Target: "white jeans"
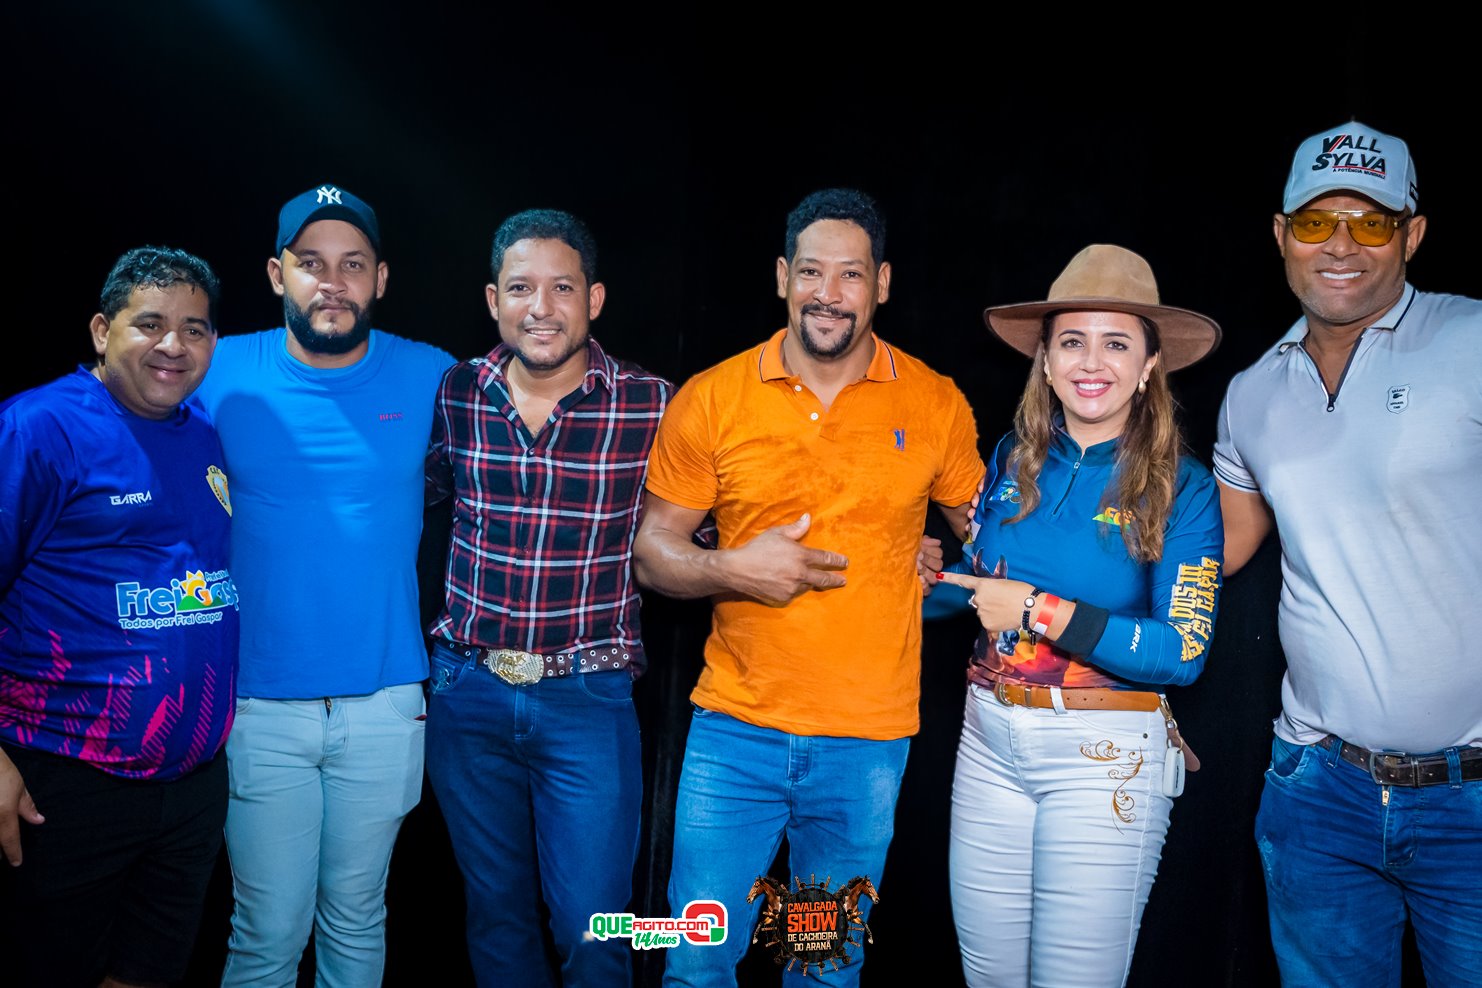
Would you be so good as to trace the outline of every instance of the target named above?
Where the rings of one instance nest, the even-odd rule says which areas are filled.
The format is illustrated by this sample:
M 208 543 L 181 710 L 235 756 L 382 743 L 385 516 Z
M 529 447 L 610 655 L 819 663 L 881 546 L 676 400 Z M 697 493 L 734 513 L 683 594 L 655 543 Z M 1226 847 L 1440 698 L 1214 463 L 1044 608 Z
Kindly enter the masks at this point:
M 421 684 L 406 684 L 364 696 L 306 700 L 240 699 L 227 745 L 230 794 L 225 833 L 233 874 L 235 905 L 222 985 L 293 986 L 311 928 L 315 933 L 316 984 L 322 988 L 365 988 L 380 985 L 385 961 L 385 893 L 391 853 L 402 820 L 421 798 L 426 705 Z
M 970 685 L 954 783 L 949 862 L 953 912 L 968 986 L 1044 986 L 1048 988 L 1090 988 L 1125 984 L 1141 917 L 1153 882 L 1168 826 L 1172 799 L 1162 794 L 1162 772 L 1167 750 L 1166 726 L 1160 712 L 1054 710 L 1002 704 L 989 690 Z

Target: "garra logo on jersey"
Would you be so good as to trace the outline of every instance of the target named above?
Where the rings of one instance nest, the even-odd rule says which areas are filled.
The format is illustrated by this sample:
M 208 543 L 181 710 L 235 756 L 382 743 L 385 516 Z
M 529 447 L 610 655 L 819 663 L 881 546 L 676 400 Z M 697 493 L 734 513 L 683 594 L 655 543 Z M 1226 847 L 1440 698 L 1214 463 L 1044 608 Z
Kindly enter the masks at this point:
M 206 474 L 206 482 L 230 517 L 232 513 L 229 491 L 228 478 L 220 468 L 214 465 L 209 465 Z
M 1390 387 L 1387 392 L 1386 407 L 1390 412 L 1398 414 L 1407 408 L 1410 385 Z

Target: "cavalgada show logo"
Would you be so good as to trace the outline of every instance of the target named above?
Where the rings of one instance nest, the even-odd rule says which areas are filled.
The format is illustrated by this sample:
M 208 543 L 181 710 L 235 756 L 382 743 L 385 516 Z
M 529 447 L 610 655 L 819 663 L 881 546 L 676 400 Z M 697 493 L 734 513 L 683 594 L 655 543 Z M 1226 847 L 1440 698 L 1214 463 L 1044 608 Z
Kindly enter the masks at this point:
M 864 942 L 874 943 L 872 934 L 860 911 L 859 900 L 866 896 L 873 902 L 879 902 L 877 891 L 868 876 L 857 876 L 830 892 L 831 876 L 820 883 L 805 884 L 795 875 L 793 889 L 767 876 L 759 876 L 747 896 L 748 903 L 764 896 L 761 915 L 752 939 L 752 943 L 762 942 L 774 951 L 774 961 L 780 965 L 785 962 L 788 970 L 801 961 L 804 977 L 812 965 L 821 976 L 826 962 L 837 972 L 840 962 L 846 965 L 852 962 L 850 950 L 862 946 L 856 934 L 863 933 Z

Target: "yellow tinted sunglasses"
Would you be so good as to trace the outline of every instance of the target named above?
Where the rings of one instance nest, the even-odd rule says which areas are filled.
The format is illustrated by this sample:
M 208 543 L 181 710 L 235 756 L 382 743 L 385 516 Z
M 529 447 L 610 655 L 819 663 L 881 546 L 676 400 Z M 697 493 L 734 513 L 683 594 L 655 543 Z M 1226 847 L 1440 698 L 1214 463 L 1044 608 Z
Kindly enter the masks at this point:
M 1340 222 L 1346 223 L 1350 238 L 1359 246 L 1376 247 L 1388 244 L 1392 240 L 1395 230 L 1409 218 L 1382 211 L 1303 209 L 1287 216 L 1288 227 L 1299 242 L 1313 244 L 1325 242 L 1331 238 Z

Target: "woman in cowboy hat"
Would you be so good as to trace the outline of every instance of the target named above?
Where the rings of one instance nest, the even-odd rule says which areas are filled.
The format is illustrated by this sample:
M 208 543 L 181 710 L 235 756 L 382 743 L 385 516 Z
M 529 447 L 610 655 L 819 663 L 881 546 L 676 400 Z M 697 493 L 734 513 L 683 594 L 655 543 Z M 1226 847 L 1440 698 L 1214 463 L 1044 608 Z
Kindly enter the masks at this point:
M 968 985 L 1122 985 L 1127 977 L 1140 918 L 1154 879 L 1173 804 L 1189 762 L 1161 689 L 1195 680 L 1208 652 L 1219 592 L 1222 534 L 1217 489 L 1208 470 L 1182 453 L 1166 374 L 1207 356 L 1219 341 L 1219 327 L 1202 315 L 1160 304 L 1152 272 L 1144 259 L 1118 246 L 1092 245 L 1075 256 L 1042 302 L 988 308 L 984 316 L 994 333 L 1034 362 L 1010 434 L 999 441 L 962 561 L 927 601 L 928 617 L 971 605 L 983 624 L 969 666 L 969 693 L 954 782 L 950 865 L 954 913 Z

